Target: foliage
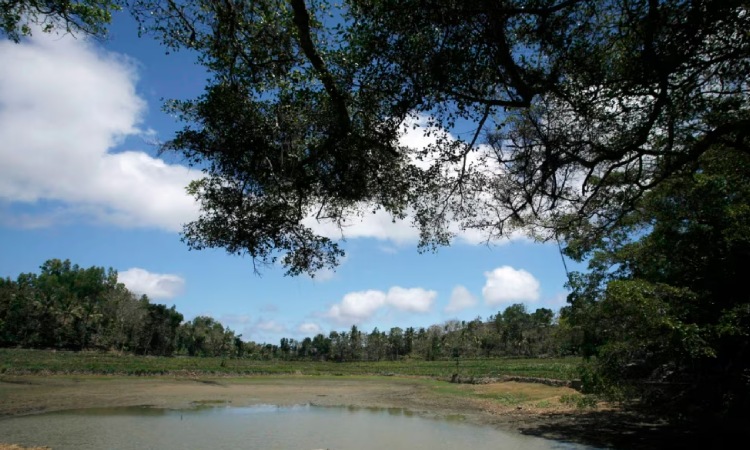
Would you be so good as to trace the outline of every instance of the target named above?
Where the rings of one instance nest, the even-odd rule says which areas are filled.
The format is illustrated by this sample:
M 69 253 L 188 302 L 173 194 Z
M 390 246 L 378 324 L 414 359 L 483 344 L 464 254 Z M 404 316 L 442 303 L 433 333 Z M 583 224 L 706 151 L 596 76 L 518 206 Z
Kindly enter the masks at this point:
M 244 344 L 241 340 L 237 341 L 240 336 L 235 336 L 233 331 L 228 328 L 225 329 L 223 325 L 211 317 L 203 316 L 198 316 L 190 322 L 185 322 L 180 326 L 177 347 L 186 352 L 190 356 L 231 356 L 235 356 L 239 353 L 244 351 Z
M 627 216 L 629 226 L 622 229 L 619 237 L 594 243 L 589 274 L 575 274 L 571 280 L 570 308 L 563 313 L 573 325 L 582 328 L 584 354 L 595 358 L 584 381 L 591 389 L 644 399 L 648 403 L 687 414 L 697 413 L 744 417 L 750 405 L 749 358 L 750 302 L 744 284 L 750 274 L 747 263 L 750 249 L 750 155 L 722 147 L 715 147 L 699 158 L 691 170 L 670 179 L 645 197 L 641 209 Z M 572 240 L 570 251 L 574 254 L 580 250 Z M 585 240 L 581 245 L 588 249 L 593 243 Z
M 101 267 L 82 268 L 66 260 L 51 259 L 42 264 L 39 274 L 24 273 L 19 275 L 16 280 L 0 279 L 0 347 L 50 348 L 75 350 L 92 349 L 112 349 L 148 354 L 170 355 L 175 349 L 176 331 L 184 317 L 173 308 L 168 308 L 164 305 L 151 304 L 146 296 L 138 298 L 117 281 L 117 274 L 113 269 L 106 270 Z
M 0 32 L 4 33 L 8 38 L 17 43 L 25 36 L 29 36 L 38 29 L 47 33 L 55 31 L 61 31 L 65 33 L 81 33 L 93 36 L 103 36 L 107 33 L 106 26 L 111 22 L 111 12 L 121 10 L 122 0 L 0 0 Z
M 201 98 L 174 102 L 168 107 L 188 123 L 163 149 L 179 152 L 205 172 L 205 178 L 194 183 L 190 191 L 202 204 L 202 217 L 184 227 L 184 240 L 193 248 L 220 247 L 270 264 L 280 257 L 292 275 L 335 265 L 343 253 L 337 242 L 316 234 L 310 226 L 317 218 L 343 227 L 358 215 L 381 208 L 397 218 L 409 216 L 420 230 L 423 248 L 449 243 L 455 222 L 485 231 L 488 237 L 504 236 L 515 228 L 524 228 L 547 240 L 583 230 L 596 237 L 617 226 L 625 214 L 637 207 L 643 194 L 693 163 L 713 144 L 747 150 L 750 121 L 746 75 L 750 70 L 750 18 L 744 0 L 651 1 L 523 0 L 459 2 L 444 0 L 314 0 L 209 1 L 136 0 L 133 10 L 144 31 L 159 36 L 170 49 L 193 49 L 213 76 Z M 425 148 L 408 148 L 398 142 L 404 128 L 421 122 L 433 143 Z

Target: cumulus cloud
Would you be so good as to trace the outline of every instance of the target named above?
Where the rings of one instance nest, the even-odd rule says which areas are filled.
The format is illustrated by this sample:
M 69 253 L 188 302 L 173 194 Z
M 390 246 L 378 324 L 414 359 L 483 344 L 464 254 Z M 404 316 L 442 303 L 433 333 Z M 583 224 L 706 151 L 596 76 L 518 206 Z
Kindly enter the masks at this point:
M 347 293 L 339 304 L 332 305 L 326 316 L 336 322 L 346 324 L 358 324 L 368 319 L 372 316 L 381 308 L 385 306 L 386 296 L 385 292 L 374 290 Z
M 200 174 L 180 165 L 168 164 L 141 151 L 112 152 L 126 137 L 148 135 L 139 125 L 147 105 L 135 91 L 137 76 L 134 62 L 121 55 L 98 50 L 85 39 L 36 33 L 21 44 L 0 41 L 0 136 L 4 137 L 0 150 L 0 200 L 8 204 L 34 204 L 41 201 L 54 202 L 57 208 L 54 213 L 43 213 L 42 217 L 28 216 L 5 220 L 6 224 L 44 226 L 84 219 L 127 227 L 153 227 L 172 231 L 181 229 L 181 224 L 197 217 L 197 203 L 185 193 L 185 186 Z
M 522 269 L 515 269 L 510 266 L 502 266 L 490 272 L 485 272 L 486 281 L 482 291 L 483 296 L 486 304 L 491 305 L 496 305 L 504 303 L 531 301 L 535 301 L 539 299 L 539 290 L 540 284 L 532 274 Z
M 386 303 L 401 311 L 420 313 L 425 313 L 429 312 L 434 301 L 437 296 L 437 291 L 430 291 L 420 288 L 413 288 L 407 289 L 396 286 L 390 289 L 386 297 Z
M 449 303 L 445 308 L 445 312 L 451 313 L 458 312 L 476 305 L 477 301 L 476 297 L 469 292 L 468 289 L 461 285 L 459 285 L 453 288 Z
M 425 313 L 429 312 L 437 296 L 437 292 L 432 290 L 426 290 L 422 288 L 403 288 L 396 286 L 386 292 L 375 290 L 352 292 L 345 295 L 340 303 L 334 305 L 325 313 L 325 317 L 339 324 L 345 325 L 360 324 L 370 319 L 378 312 L 386 308 L 392 308 L 399 311 L 415 313 Z
M 118 274 L 118 281 L 126 286 L 131 291 L 138 294 L 144 294 L 153 299 L 170 299 L 179 295 L 184 291 L 185 281 L 182 277 L 174 274 L 167 274 L 153 273 L 141 268 L 131 268 Z
M 303 334 L 308 337 L 311 337 L 318 334 L 322 332 L 322 328 L 318 324 L 311 322 L 301 323 L 297 328 L 297 332 Z

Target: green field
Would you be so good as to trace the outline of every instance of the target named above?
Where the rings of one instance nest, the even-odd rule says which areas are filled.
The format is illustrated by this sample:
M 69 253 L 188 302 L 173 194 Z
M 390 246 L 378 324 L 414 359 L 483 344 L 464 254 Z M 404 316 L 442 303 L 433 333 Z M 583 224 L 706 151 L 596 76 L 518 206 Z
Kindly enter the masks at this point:
M 55 351 L 19 349 L 0 349 L 0 374 L 57 373 L 140 375 L 191 374 L 232 375 L 271 375 L 280 374 L 329 375 L 386 375 L 448 377 L 457 372 L 464 377 L 500 377 L 507 376 L 534 377 L 567 380 L 575 379 L 580 358 L 509 359 L 483 359 L 461 360 L 457 371 L 455 360 L 431 361 L 411 360 L 407 361 L 349 362 L 342 363 L 314 361 L 258 361 L 247 359 L 229 359 L 202 357 L 158 357 L 111 353 Z

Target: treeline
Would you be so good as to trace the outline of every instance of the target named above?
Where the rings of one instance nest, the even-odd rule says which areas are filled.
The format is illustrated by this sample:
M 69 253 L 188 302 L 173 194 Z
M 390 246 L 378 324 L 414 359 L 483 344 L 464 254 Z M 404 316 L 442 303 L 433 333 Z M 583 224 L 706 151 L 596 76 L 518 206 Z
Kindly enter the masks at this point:
M 198 317 L 189 322 L 184 322 L 184 316 L 173 307 L 151 302 L 146 295 L 137 296 L 117 281 L 117 272 L 110 268 L 106 270 L 102 267 L 81 268 L 67 260 L 52 259 L 41 265 L 39 274 L 21 273 L 16 280 L 0 278 L 0 347 L 11 347 L 74 350 L 112 350 L 137 354 L 168 356 L 179 354 L 195 356 L 234 356 L 243 354 L 243 343 L 233 331 L 209 317 Z
M 282 338 L 279 346 L 267 346 L 256 350 L 264 357 L 276 356 L 285 359 L 320 359 L 340 361 L 376 361 L 409 358 L 432 360 L 455 358 L 563 356 L 574 353 L 568 329 L 555 321 L 555 314 L 551 309 L 541 308 L 532 313 L 528 312 L 523 304 L 515 304 L 485 320 L 478 318 L 471 321 L 452 320 L 440 325 L 435 325 L 425 328 L 392 328 L 387 332 L 375 328 L 370 332 L 364 332 L 354 325 L 350 330 L 341 332 L 333 331 L 327 336 L 320 334 L 300 340 Z
M 172 355 L 176 349 L 177 335 L 184 316 L 173 307 L 151 303 L 147 296 L 137 296 L 118 283 L 116 270 L 99 267 L 85 269 L 66 261 L 52 259 L 44 263 L 39 274 L 21 273 L 15 281 L 8 278 L 0 280 L 0 346 L 9 347 L 64 349 L 69 350 L 98 349 L 127 351 L 139 354 Z
M 260 359 L 357 361 L 397 360 L 406 358 L 433 359 L 514 356 L 534 357 L 567 355 L 575 352 L 568 328 L 557 323 L 552 309 L 540 308 L 530 314 L 522 304 L 515 304 L 485 320 L 460 321 L 454 320 L 424 328 L 392 328 L 387 332 L 375 328 L 370 333 L 361 331 L 356 325 L 345 331 L 320 334 L 302 339 L 282 338 L 278 344 L 246 342 L 232 330 L 211 317 L 199 316 L 188 322 L 174 307 L 153 303 L 145 295 L 137 296 L 117 281 L 117 272 L 103 267 L 82 268 L 66 260 L 52 259 L 41 265 L 39 274 L 23 273 L 16 280 L 0 279 L 0 347 L 10 347 L 73 350 L 111 350 L 139 354 L 168 356 L 173 355 L 238 357 Z

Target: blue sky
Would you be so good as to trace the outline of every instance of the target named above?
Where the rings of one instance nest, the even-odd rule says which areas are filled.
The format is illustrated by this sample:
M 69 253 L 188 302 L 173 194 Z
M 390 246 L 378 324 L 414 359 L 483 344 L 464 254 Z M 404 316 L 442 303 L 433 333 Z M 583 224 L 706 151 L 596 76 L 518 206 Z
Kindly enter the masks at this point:
M 19 44 L 0 40 L 0 276 L 14 278 L 21 272 L 34 272 L 49 258 L 69 259 L 78 265 L 114 267 L 130 290 L 146 293 L 156 302 L 173 305 L 189 319 L 201 314 L 212 316 L 250 340 L 277 343 L 282 336 L 300 338 L 356 325 L 363 329 L 432 325 L 453 319 L 468 320 L 497 313 L 512 303 L 524 302 L 531 311 L 541 306 L 556 310 L 565 304 L 565 272 L 556 244 L 536 244 L 522 237 L 486 245 L 477 233 L 459 233 L 453 245 L 434 253 L 418 254 L 416 247 L 417 232 L 405 222 L 393 223 L 385 214 L 368 215 L 345 230 L 347 259 L 335 273 L 326 271 L 315 277 L 285 277 L 280 267 L 263 268 L 261 276 L 254 275 L 252 260 L 225 254 L 222 250 L 190 251 L 180 240 L 181 224 L 197 217 L 198 207 L 184 192 L 185 184 L 201 175 L 182 165 L 179 156 L 156 157 L 155 142 L 168 139 L 181 125 L 162 111 L 163 99 L 189 99 L 201 94 L 207 75 L 188 52 L 166 55 L 163 47 L 149 38 L 138 38 L 135 23 L 124 14 L 117 14 L 106 42 L 39 33 Z M 319 233 L 338 235 L 329 225 L 310 223 Z M 420 133 L 404 136 L 404 141 L 417 147 L 423 138 Z M 570 270 L 581 268 L 568 261 Z

